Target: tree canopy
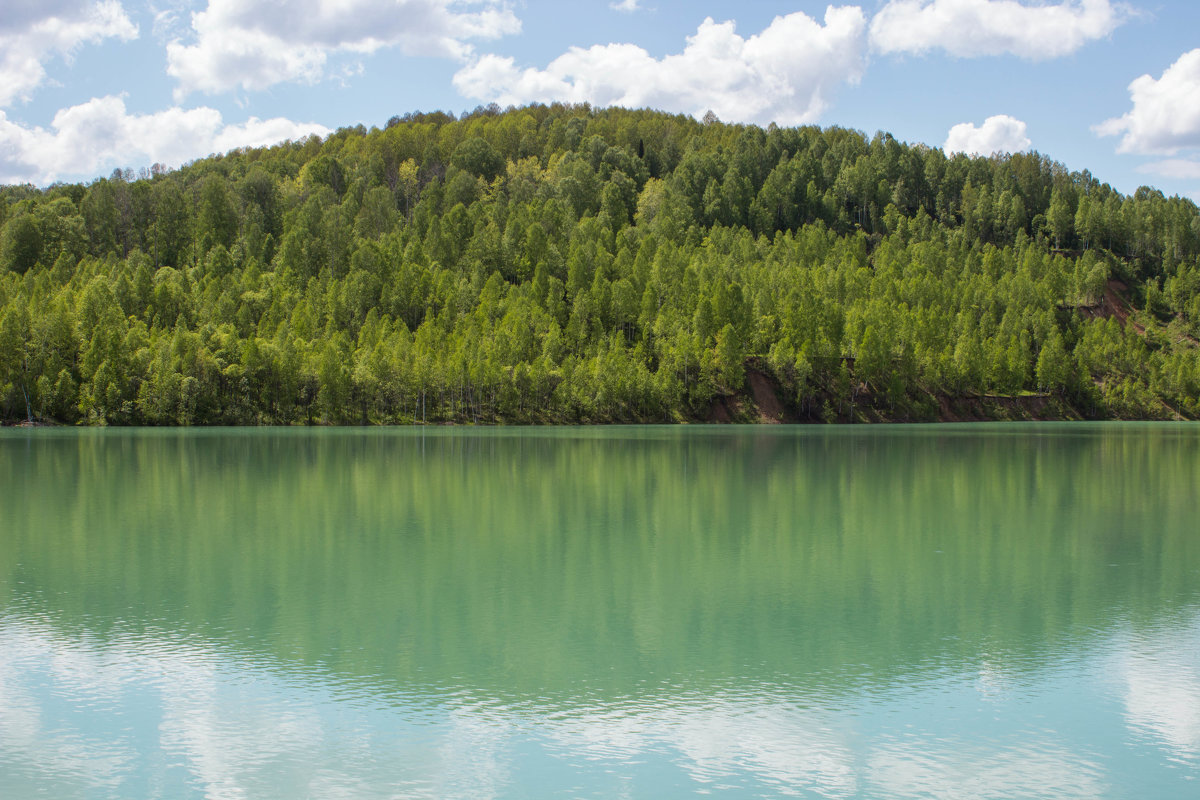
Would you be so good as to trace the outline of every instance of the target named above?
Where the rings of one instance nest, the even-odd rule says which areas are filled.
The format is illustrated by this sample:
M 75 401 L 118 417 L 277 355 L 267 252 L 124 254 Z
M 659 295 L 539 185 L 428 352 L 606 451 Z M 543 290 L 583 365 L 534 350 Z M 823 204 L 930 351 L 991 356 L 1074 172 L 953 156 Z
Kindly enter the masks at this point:
M 0 417 L 100 424 L 188 424 L 653 421 L 706 419 L 718 403 L 750 394 L 753 381 L 765 381 L 797 418 L 847 421 L 855 418 L 934 419 L 945 398 L 1043 398 L 1081 417 L 1150 418 L 1200 416 L 1200 213 L 1191 201 L 1144 188 L 1128 196 L 1036 153 L 974 158 L 840 128 L 758 128 L 645 111 L 537 105 L 517 109 L 395 116 L 384 129 L 346 128 L 326 137 L 209 157 L 177 170 L 120 171 L 87 185 L 0 186 Z

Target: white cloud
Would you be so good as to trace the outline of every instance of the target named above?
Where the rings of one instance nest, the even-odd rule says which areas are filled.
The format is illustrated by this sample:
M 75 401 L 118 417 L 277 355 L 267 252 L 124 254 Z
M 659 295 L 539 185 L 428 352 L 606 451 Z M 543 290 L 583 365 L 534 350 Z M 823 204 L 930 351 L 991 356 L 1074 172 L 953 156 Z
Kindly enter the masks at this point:
M 621 0 L 618 2 L 614 2 L 610 3 L 610 7 L 618 11 L 630 13 L 640 10 L 639 0 Z
M 283 81 L 314 81 L 322 76 L 329 56 L 339 54 L 370 54 L 379 49 L 396 46 L 409 55 L 465 58 L 473 51 L 467 40 L 495 38 L 520 31 L 520 22 L 506 4 L 496 0 L 298 0 L 289 4 L 285 12 L 276 0 L 209 0 L 206 10 L 192 14 L 191 23 L 196 39 L 190 45 L 174 39 L 167 45 L 168 73 L 179 81 L 177 100 L 193 91 L 213 93 L 234 89 L 261 90 Z
M 45 63 L 57 55 L 70 60 L 76 50 L 85 43 L 95 43 L 107 38 L 134 39 L 138 34 L 138 28 L 132 23 L 118 0 L 5 0 L 3 13 L 0 17 L 0 108 L 29 98 L 33 90 L 46 81 Z
M 1138 173 L 1149 174 L 1178 179 L 1200 179 L 1200 161 L 1185 159 L 1165 159 L 1165 160 L 1148 163 L 1138 167 Z
M 1146 73 L 1128 85 L 1134 108 L 1123 116 L 1105 121 L 1093 129 L 1101 136 L 1123 135 L 1117 151 L 1123 153 L 1158 153 L 1172 155 L 1185 148 L 1200 147 L 1200 48 L 1184 54 L 1156 80 Z
M 190 29 L 190 23 L 183 18 L 188 17 L 189 7 L 189 0 L 158 0 L 149 4 L 148 11 L 153 16 L 152 32 L 156 40 L 164 45 L 170 41 L 186 35 Z
M 994 153 L 1013 153 L 1027 150 L 1031 145 L 1031 140 L 1027 137 L 1027 124 L 1008 115 L 996 115 L 986 119 L 981 127 L 977 127 L 972 123 L 960 123 L 951 128 L 943 148 L 947 154 L 960 152 L 970 155 L 988 156 Z
M 1058 3 L 1026 5 L 1016 0 L 892 0 L 873 17 L 870 28 L 871 47 L 879 53 L 924 53 L 938 48 L 960 58 L 1009 54 L 1032 60 L 1055 58 L 1073 53 L 1089 41 L 1107 36 L 1131 14 L 1124 5 L 1106 0 L 1064 0 Z
M 746 39 L 736 34 L 734 22 L 716 23 L 709 17 L 688 40 L 683 52 L 657 60 L 635 44 L 617 44 L 571 49 L 542 69 L 518 69 L 513 59 L 487 54 L 457 73 L 452 82 L 464 96 L 507 104 L 560 101 L 653 108 L 699 115 L 710 109 L 724 120 L 800 124 L 815 121 L 828 105 L 828 97 L 844 82 L 858 82 L 864 69 L 865 19 L 860 7 L 827 8 L 823 24 L 799 12 L 775 18 L 765 30 Z
M 224 124 L 220 112 L 208 107 L 185 109 L 176 107 L 149 114 L 129 114 L 121 97 L 107 96 L 58 111 L 49 130 L 39 127 L 27 127 L 11 121 L 0 110 L 0 182 L 45 184 L 64 177 L 95 176 L 119 166 L 136 166 L 159 162 L 172 166 L 213 153 L 240 147 L 264 146 L 288 139 L 303 138 L 311 134 L 324 135 L 330 131 L 322 125 L 298 123 L 282 118 L 263 120 L 252 118 L 241 124 Z

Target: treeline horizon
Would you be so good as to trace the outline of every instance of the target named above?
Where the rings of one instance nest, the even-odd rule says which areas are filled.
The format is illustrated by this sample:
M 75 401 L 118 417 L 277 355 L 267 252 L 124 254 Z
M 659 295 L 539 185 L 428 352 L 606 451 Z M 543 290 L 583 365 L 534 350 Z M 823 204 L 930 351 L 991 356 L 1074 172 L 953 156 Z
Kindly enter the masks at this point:
M 120 170 L 90 183 L 0 187 L 0 420 L 134 425 L 261 424 L 644 422 L 702 420 L 750 395 L 750 380 L 765 381 L 793 419 L 938 419 L 946 402 L 964 398 L 1037 398 L 1048 415 L 1120 420 L 1200 417 L 1200 213 L 1193 202 L 1144 187 L 1129 196 L 1037 153 L 970 157 L 836 127 L 764 128 L 643 110 L 535 106 L 394 116 L 384 128 L 347 127 L 328 136 L 202 158 L 179 169 Z

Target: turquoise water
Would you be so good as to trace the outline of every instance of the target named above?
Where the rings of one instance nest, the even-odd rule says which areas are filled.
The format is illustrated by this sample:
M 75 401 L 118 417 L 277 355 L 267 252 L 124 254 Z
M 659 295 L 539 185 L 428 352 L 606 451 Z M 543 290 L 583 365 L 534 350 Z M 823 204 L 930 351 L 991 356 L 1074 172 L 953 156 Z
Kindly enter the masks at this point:
M 57 798 L 800 797 L 1192 798 L 1200 795 L 1200 425 L 1037 425 L 792 428 L 639 428 L 368 430 L 43 430 L 0 433 L 0 798 Z

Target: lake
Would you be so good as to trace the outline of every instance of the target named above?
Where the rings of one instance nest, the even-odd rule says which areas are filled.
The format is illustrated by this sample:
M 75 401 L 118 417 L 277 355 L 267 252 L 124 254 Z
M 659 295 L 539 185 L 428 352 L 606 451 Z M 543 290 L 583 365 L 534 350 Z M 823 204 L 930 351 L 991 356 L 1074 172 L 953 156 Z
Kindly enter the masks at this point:
M 500 429 L 3 430 L 0 443 L 0 794 L 4 798 L 515 798 L 532 797 L 1195 798 L 1200 791 L 1200 425 L 1136 423 L 869 427 L 673 427 Z

